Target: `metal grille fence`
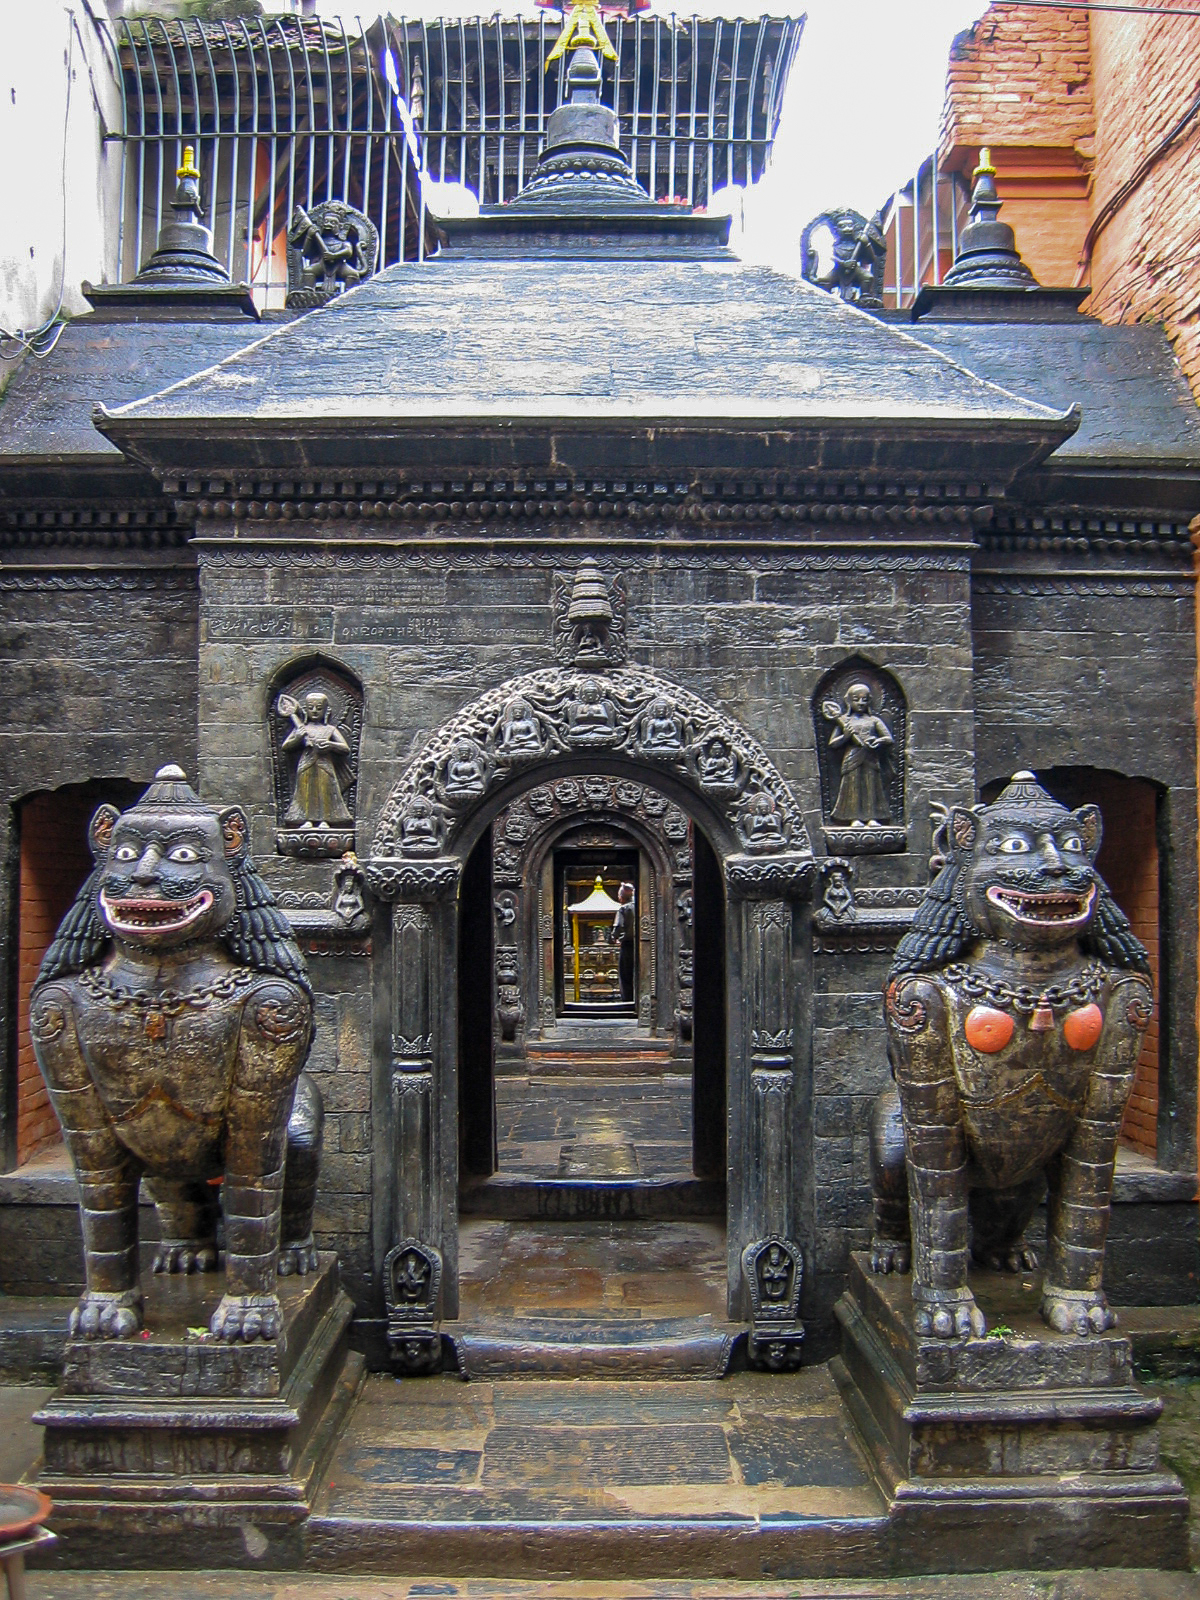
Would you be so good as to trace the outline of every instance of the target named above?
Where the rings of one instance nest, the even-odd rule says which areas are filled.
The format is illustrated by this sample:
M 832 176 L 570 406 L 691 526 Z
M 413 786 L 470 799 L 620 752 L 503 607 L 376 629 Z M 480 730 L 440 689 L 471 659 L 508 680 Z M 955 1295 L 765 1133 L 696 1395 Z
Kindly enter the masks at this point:
M 485 203 L 509 200 L 525 185 L 543 145 L 547 118 L 562 96 L 566 61 L 544 70 L 561 25 L 557 18 L 412 21 L 388 16 L 357 24 L 288 15 L 233 21 L 122 19 L 116 25 L 124 99 L 123 142 L 120 255 L 122 279 L 131 279 L 154 247 L 185 143 L 194 145 L 215 250 L 235 281 L 252 282 L 261 306 L 279 306 L 286 287 L 286 229 L 295 207 L 338 198 L 368 213 L 380 233 L 380 266 L 423 257 L 431 239 L 426 212 L 445 200 L 430 184 L 461 183 Z M 618 113 L 623 148 L 649 194 L 705 206 L 718 188 L 755 182 L 764 170 L 777 130 L 782 99 L 803 27 L 803 18 L 707 19 L 671 16 L 613 20 L 609 28 L 619 59 L 606 64 L 602 96 Z

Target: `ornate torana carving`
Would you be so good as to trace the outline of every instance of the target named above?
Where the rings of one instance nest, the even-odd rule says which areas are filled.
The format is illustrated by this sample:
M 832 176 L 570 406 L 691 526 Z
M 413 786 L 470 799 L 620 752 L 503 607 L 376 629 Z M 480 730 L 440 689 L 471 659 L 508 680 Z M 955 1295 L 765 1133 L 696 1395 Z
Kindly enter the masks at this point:
M 835 293 L 845 301 L 865 307 L 882 308 L 887 245 L 880 213 L 869 219 L 851 208 L 834 208 L 819 214 L 801 232 L 801 273 L 807 281 Z M 820 247 L 821 239 L 827 244 L 824 252 Z
M 374 273 L 378 254 L 378 231 L 368 216 L 338 200 L 330 200 L 307 209 L 297 205 L 289 224 L 287 242 L 288 286 L 286 305 L 290 310 L 318 307 Z
M 747 853 L 811 858 L 807 829 L 789 788 L 761 747 L 726 717 L 694 695 L 637 667 L 602 674 L 550 668 L 500 685 L 464 709 L 438 732 L 402 776 L 385 801 L 376 833 L 375 858 L 435 855 L 452 843 L 465 816 L 484 795 L 536 760 L 547 762 L 595 753 L 619 755 L 662 768 L 701 794 L 725 819 Z M 704 757 L 718 740 L 729 755 L 720 783 L 705 777 Z M 518 719 L 523 730 L 519 745 L 505 733 Z
M 101 805 L 89 828 L 96 867 L 61 924 L 35 983 L 30 1022 L 35 1052 L 64 1132 L 79 1183 L 88 1288 L 68 1321 L 72 1337 L 128 1337 L 143 1326 L 138 1264 L 138 1191 L 143 1174 L 152 1181 L 162 1231 L 154 1269 L 166 1273 L 216 1270 L 218 1205 L 224 1210 L 227 1289 L 211 1319 L 211 1333 L 224 1340 L 274 1339 L 282 1325 L 275 1273 L 306 1272 L 317 1266 L 311 1230 L 323 1122 L 320 1096 L 301 1070 L 313 1036 L 313 1001 L 304 963 L 287 922 L 251 863 L 248 819 L 237 806 L 220 811 L 200 802 L 178 767 L 163 767 L 137 805 L 123 813 Z
M 358 757 L 362 726 L 362 693 L 350 676 L 323 664 L 306 668 L 288 680 L 274 699 L 272 743 L 278 824 L 275 847 L 284 854 L 304 856 L 340 856 L 353 850 Z
M 813 704 L 826 844 L 831 853 L 851 855 L 905 849 L 904 774 L 907 709 L 903 692 L 892 675 L 857 657 L 828 672 L 817 687 Z
M 1148 957 L 1093 866 L 1102 839 L 1099 808 L 1064 809 L 1026 773 L 1018 773 L 994 804 L 971 809 L 950 806 L 941 832 L 949 855 L 896 953 L 884 1002 L 896 1088 L 882 1095 L 873 1120 L 876 1226 L 871 1263 L 877 1272 L 906 1268 L 911 1254 L 917 1333 L 945 1339 L 984 1333 L 984 1321 L 967 1284 L 968 1253 L 991 1268 L 1025 1271 L 1037 1265 L 1023 1232 L 1049 1184 L 1048 1257 L 1042 1291 L 1042 1314 L 1051 1327 L 1084 1335 L 1109 1329 L 1115 1320 L 1103 1294 L 1102 1275 L 1116 1144 L 1152 1002 Z

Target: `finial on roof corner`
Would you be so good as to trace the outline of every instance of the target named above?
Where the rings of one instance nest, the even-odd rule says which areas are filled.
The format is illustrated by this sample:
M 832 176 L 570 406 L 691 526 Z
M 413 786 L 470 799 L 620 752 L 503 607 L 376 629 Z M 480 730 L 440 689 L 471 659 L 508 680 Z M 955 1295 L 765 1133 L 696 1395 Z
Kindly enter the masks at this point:
M 1022 259 L 1016 247 L 1014 229 L 998 217 L 1002 205 L 996 183 L 997 168 L 993 165 L 991 147 L 982 146 L 974 173 L 970 205 L 970 222 L 961 230 L 957 255 L 944 280 L 945 286 L 986 290 L 1028 290 L 1040 287 L 1032 272 Z
M 605 28 L 596 0 L 575 0 L 566 14 L 560 35 L 547 59 L 546 70 L 569 51 L 597 51 L 602 58 L 616 62 L 617 55 Z M 568 72 L 568 80 L 574 67 L 574 58 Z

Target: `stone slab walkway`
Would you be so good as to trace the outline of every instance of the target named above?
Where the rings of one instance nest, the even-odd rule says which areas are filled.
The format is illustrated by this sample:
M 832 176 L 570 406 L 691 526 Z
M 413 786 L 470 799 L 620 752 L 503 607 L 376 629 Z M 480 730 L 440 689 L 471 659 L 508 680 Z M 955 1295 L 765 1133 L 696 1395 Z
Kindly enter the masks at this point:
M 347 1577 L 258 1573 L 124 1573 L 110 1576 L 88 1573 L 32 1573 L 28 1580 L 28 1600 L 430 1600 L 436 1596 L 449 1600 L 1195 1600 L 1200 1593 L 1200 1576 L 1125 1570 L 1081 1573 L 1042 1573 L 872 1581 L 799 1581 L 751 1583 L 673 1580 L 580 1583 L 515 1580 Z

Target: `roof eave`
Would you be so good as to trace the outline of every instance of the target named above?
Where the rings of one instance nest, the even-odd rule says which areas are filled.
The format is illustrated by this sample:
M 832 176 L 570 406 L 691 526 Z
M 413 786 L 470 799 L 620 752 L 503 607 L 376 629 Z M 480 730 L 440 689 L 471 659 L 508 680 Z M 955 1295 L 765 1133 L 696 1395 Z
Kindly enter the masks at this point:
M 1079 426 L 1079 409 L 1031 416 L 789 414 L 782 411 L 648 411 L 636 407 L 567 415 L 548 407 L 537 410 L 461 410 L 372 417 L 148 417 L 96 407 L 95 426 L 124 453 L 159 476 L 284 472 L 302 475 L 357 470 L 543 470 L 565 474 L 600 475 L 618 471 L 748 470 L 769 469 L 881 476 L 917 472 L 944 478 L 972 478 L 1001 486 L 1048 458 Z

